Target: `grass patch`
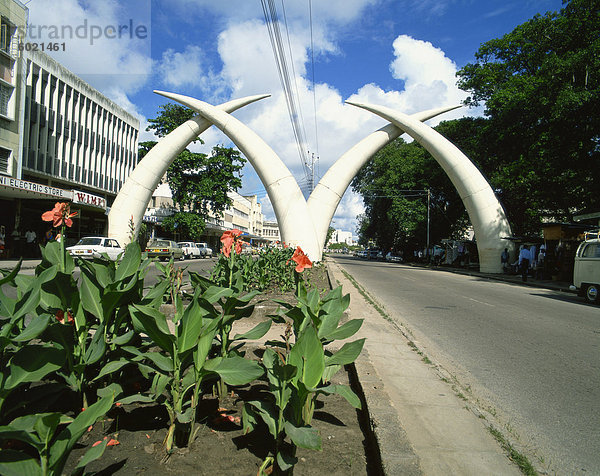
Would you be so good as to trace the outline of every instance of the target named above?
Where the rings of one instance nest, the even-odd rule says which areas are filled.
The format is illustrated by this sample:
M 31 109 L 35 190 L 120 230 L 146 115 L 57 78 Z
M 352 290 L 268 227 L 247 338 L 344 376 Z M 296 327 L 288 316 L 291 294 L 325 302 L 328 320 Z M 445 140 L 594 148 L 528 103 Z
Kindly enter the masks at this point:
M 510 459 L 518 466 L 522 473 L 528 476 L 536 476 L 538 474 L 526 456 L 518 452 L 506 439 L 499 430 L 491 426 L 488 429 L 494 438 L 499 442 L 501 446 L 508 454 Z

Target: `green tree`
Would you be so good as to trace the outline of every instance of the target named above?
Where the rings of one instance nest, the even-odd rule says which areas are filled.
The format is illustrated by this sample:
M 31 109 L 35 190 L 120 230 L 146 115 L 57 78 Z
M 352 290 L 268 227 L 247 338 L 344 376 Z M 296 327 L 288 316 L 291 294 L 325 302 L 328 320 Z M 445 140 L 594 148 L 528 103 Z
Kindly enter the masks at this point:
M 486 121 L 481 136 L 489 153 L 479 165 L 494 185 L 506 209 L 515 234 L 537 232 L 543 218 L 571 219 L 572 215 L 587 208 L 597 210 L 600 206 L 600 199 L 597 192 L 600 187 L 600 46 L 600 2 L 596 0 L 566 0 L 564 8 L 559 11 L 536 16 L 502 37 L 483 43 L 475 55 L 476 61 L 465 66 L 458 73 L 460 87 L 469 92 L 468 105 L 485 104 Z
M 219 215 L 232 203 L 228 193 L 242 187 L 241 173 L 245 160 L 237 150 L 221 146 L 215 146 L 209 155 L 192 152 L 186 149 L 181 152 L 167 170 L 167 180 L 177 212 L 163 221 L 163 226 L 169 230 L 178 232 L 183 237 L 188 237 L 195 240 L 200 238 L 204 230 L 209 213 Z M 148 131 L 153 130 L 161 138 L 195 115 L 192 110 L 179 105 L 167 104 L 162 106 L 156 119 L 149 119 Z M 142 158 L 156 143 L 152 142 L 140 143 L 139 153 Z
M 415 141 L 408 143 L 399 138 L 382 149 L 360 170 L 352 183 L 353 190 L 362 195 L 365 206 L 365 214 L 359 217 L 359 243 L 366 245 L 371 239 L 382 249 L 386 250 L 391 248 L 408 250 L 424 246 L 427 240 L 427 190 L 430 190 L 430 243 L 436 243 L 442 239 L 460 235 L 464 232 L 469 223 L 464 206 L 453 185 L 443 170 L 425 149 Z M 478 137 L 482 119 L 465 118 L 459 120 L 443 122 L 436 127 L 437 131 L 457 145 L 467 156 L 477 158 L 483 155 Z

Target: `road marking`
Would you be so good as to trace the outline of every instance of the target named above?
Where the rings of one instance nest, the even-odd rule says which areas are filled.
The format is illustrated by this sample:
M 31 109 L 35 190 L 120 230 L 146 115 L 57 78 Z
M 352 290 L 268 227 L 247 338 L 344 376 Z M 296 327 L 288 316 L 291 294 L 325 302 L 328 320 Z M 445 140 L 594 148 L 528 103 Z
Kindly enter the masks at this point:
M 464 298 L 478 303 L 481 304 L 491 307 L 495 307 L 497 306 L 488 303 L 477 300 L 467 296 L 461 296 Z

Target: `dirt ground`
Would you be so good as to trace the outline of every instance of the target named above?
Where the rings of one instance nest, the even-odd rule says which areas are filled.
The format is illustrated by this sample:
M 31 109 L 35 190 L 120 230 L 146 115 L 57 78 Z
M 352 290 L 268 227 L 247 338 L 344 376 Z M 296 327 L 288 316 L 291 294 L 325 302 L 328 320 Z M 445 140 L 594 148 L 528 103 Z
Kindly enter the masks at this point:
M 90 432 L 85 434 L 71 456 L 66 470 L 71 469 L 93 443 L 106 437 L 116 439 L 120 444 L 107 448 L 102 458 L 88 465 L 85 469 L 99 475 L 167 474 L 180 475 L 255 475 L 261 463 L 267 455 L 268 434 L 256 432 L 244 435 L 236 417 L 240 417 L 244 400 L 251 399 L 254 392 L 265 386 L 261 381 L 250 385 L 233 389 L 234 394 L 221 404 L 233 418 L 233 422 L 219 417 L 218 401 L 211 397 L 205 398 L 200 411 L 203 416 L 202 426 L 194 443 L 188 448 L 179 448 L 164 462 L 163 441 L 166 435 L 168 423 L 166 412 L 161 407 L 153 406 L 124 405 L 111 411 L 109 420 L 95 424 Z M 339 476 L 377 474 L 376 463 L 367 450 L 369 446 L 359 423 L 361 413 L 356 410 L 339 395 L 319 396 L 312 425 L 320 431 L 323 443 L 323 451 L 298 449 L 297 455 L 299 459 L 294 471 L 296 475 L 330 474 Z M 239 331 L 251 328 L 278 308 L 272 299 L 284 299 L 289 302 L 295 300 L 292 294 L 265 293 L 257 304 L 254 314 L 239 325 Z M 330 289 L 325 268 L 321 267 L 311 270 L 310 284 L 320 290 Z M 342 370 L 333 378 L 333 383 L 349 384 L 349 376 L 346 370 Z M 277 338 L 282 329 L 275 326 L 266 338 Z

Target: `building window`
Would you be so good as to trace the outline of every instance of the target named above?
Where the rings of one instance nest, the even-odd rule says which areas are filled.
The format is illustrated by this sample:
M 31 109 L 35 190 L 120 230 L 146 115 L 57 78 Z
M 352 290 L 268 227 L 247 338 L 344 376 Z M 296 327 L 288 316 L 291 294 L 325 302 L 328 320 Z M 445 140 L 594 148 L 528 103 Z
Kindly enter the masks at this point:
M 0 147 L 0 173 L 9 173 L 9 169 L 10 159 L 12 151 L 11 150 Z
M 13 87 L 8 86 L 4 84 L 0 84 L 0 115 L 6 116 L 10 116 L 9 111 L 9 106 L 10 102 L 14 89 Z
M 5 18 L 1 18 L 1 28 L 0 49 L 6 53 L 11 55 L 11 42 L 14 28 Z

